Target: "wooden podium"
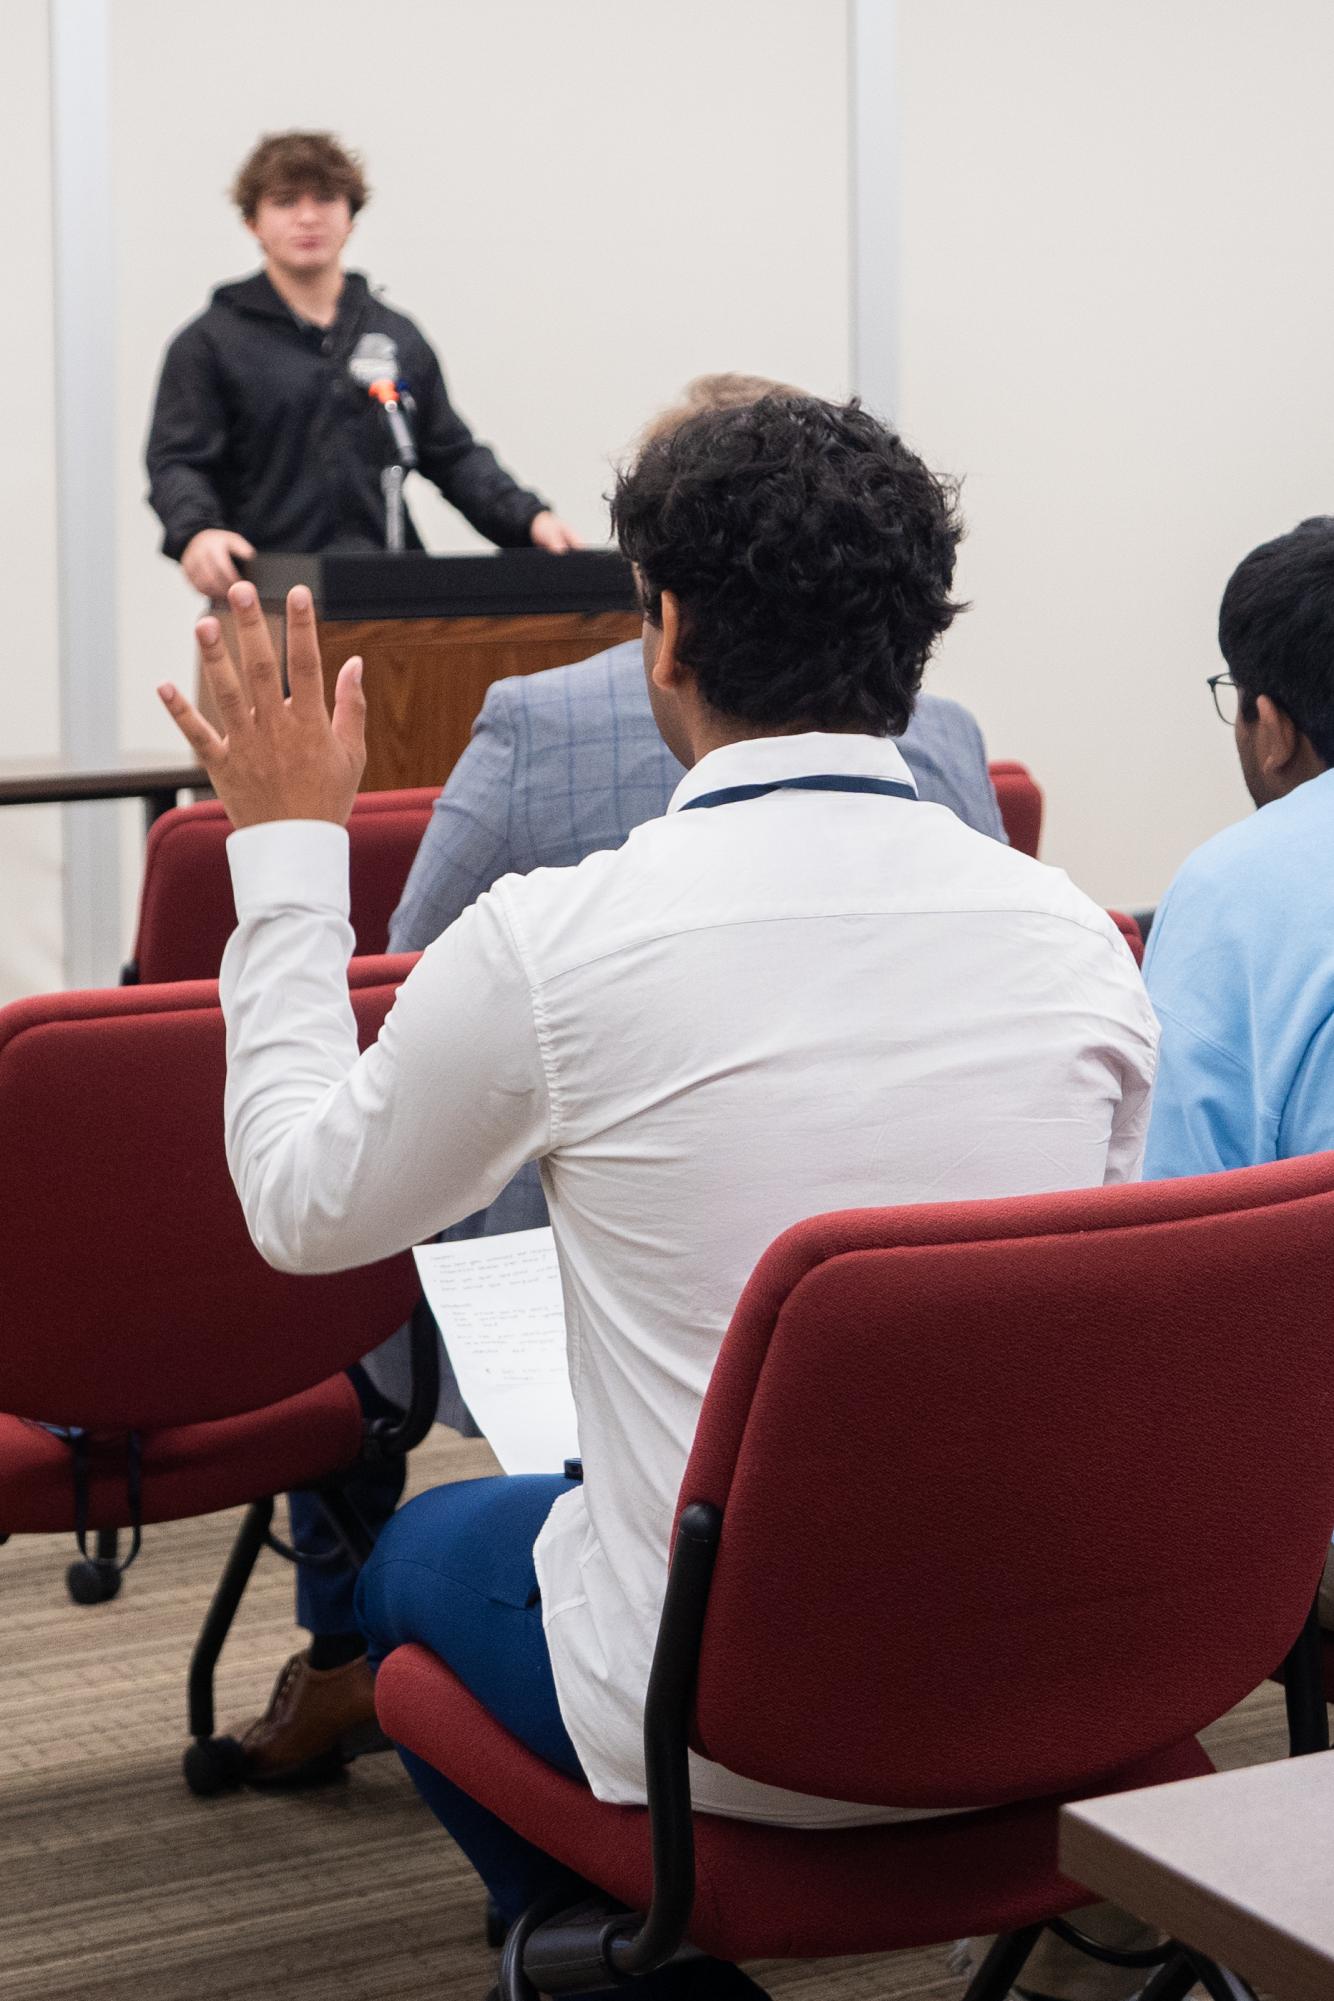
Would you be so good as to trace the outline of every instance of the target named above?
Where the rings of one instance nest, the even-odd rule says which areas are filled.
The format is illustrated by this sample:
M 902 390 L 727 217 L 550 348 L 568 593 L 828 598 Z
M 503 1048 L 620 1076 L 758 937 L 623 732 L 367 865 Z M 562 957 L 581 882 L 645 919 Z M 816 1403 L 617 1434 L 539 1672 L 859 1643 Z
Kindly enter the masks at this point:
M 359 653 L 365 662 L 368 754 L 363 791 L 442 784 L 462 751 L 489 686 L 497 679 L 576 661 L 640 633 L 630 566 L 614 551 L 576 551 L 557 556 L 536 549 L 480 555 L 436 556 L 419 552 L 257 556 L 244 566 L 268 615 L 280 614 L 289 588 L 302 583 L 311 589 L 320 623 L 325 686 L 330 696 L 338 669 L 346 658 Z

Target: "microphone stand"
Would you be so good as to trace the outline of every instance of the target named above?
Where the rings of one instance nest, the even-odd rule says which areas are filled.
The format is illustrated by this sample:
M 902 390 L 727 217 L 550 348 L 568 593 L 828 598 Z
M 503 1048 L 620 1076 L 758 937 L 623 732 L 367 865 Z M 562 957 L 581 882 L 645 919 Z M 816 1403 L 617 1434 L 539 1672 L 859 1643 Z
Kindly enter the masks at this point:
M 381 474 L 381 484 L 385 506 L 385 547 L 389 553 L 402 553 L 405 546 L 403 487 L 407 470 L 403 465 L 395 463 L 385 466 Z
M 417 452 L 398 397 L 397 385 L 385 377 L 369 385 L 369 394 L 383 409 L 397 457 L 381 471 L 381 484 L 385 505 L 385 547 L 389 553 L 402 553 L 405 546 L 405 518 L 403 488 L 407 473 L 417 466 Z

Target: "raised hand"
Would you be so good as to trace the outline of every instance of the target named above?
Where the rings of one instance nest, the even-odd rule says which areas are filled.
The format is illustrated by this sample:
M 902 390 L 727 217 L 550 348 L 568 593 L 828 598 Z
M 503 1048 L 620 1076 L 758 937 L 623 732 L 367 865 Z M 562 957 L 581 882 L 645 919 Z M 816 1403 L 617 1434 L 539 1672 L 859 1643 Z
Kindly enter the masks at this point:
M 192 749 L 236 828 L 282 819 L 317 819 L 346 824 L 365 762 L 365 705 L 360 658 L 349 659 L 339 671 L 332 719 L 326 710 L 317 629 L 311 594 L 304 586 L 293 589 L 287 599 L 287 668 L 290 693 L 286 698 L 267 625 L 253 585 L 237 582 L 228 593 L 241 658 L 233 663 L 216 618 L 206 617 L 195 627 L 204 667 L 224 732 L 220 735 L 172 683 L 161 684 L 157 692 Z

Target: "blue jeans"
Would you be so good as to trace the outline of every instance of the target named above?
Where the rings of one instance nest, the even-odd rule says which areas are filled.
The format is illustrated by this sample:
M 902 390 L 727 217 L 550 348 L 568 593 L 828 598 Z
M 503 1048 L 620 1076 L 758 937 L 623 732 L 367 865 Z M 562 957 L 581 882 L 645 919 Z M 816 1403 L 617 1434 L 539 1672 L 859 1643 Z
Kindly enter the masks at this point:
M 485 1478 L 441 1487 L 415 1498 L 386 1525 L 358 1582 L 355 1606 L 374 1667 L 395 1646 L 417 1640 L 448 1664 L 472 1695 L 512 1734 L 549 1764 L 582 1781 L 578 1758 L 561 1718 L 543 1628 L 532 1546 L 556 1498 L 572 1484 L 560 1475 Z M 569 1883 L 577 1897 L 585 1886 L 560 1865 L 528 1843 L 431 1767 L 403 1752 L 413 1782 L 482 1878 L 508 1923 L 545 1890 Z

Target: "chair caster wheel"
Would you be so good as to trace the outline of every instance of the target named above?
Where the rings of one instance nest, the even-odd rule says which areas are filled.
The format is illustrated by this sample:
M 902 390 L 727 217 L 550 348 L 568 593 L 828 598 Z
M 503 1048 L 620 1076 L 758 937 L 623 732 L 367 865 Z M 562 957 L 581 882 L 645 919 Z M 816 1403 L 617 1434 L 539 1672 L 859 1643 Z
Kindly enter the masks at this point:
M 107 1602 L 115 1598 L 121 1589 L 121 1572 L 115 1563 L 104 1559 L 88 1558 L 73 1561 L 66 1570 L 66 1583 L 69 1596 L 74 1603 L 86 1606 Z
M 488 1898 L 486 1907 L 485 1926 L 486 1941 L 489 1947 L 497 1949 L 503 1946 L 508 1928 L 494 1899 Z
M 198 1797 L 211 1797 L 221 1792 L 238 1788 L 242 1782 L 244 1771 L 244 1755 L 238 1741 L 230 1737 L 198 1739 L 187 1747 L 183 1759 L 183 1774 L 190 1792 Z

